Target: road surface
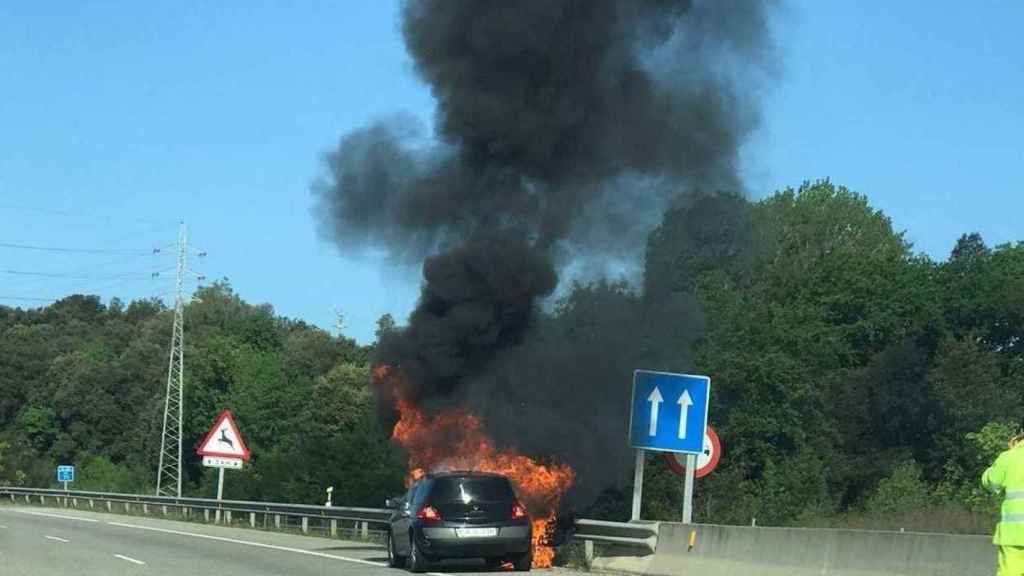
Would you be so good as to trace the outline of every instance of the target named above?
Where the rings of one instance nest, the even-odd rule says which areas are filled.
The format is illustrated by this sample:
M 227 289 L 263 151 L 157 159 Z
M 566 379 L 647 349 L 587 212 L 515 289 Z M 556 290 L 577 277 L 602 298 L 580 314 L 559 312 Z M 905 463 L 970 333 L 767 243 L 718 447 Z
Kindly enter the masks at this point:
M 382 547 L 371 544 L 132 516 L 52 508 L 0 505 L 0 574 L 7 576 L 201 576 L 205 575 L 220 576 L 392 576 L 405 572 L 385 567 L 386 553 Z M 478 565 L 442 566 L 433 574 L 456 574 L 463 576 L 482 573 Z M 556 570 L 542 573 L 564 575 L 568 571 Z

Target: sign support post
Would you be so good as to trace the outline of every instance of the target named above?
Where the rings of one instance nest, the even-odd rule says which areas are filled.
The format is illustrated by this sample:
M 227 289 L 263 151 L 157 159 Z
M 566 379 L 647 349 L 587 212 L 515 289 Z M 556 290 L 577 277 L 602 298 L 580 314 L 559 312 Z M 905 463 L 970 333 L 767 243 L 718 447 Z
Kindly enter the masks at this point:
M 631 521 L 640 521 L 645 459 L 646 453 L 644 449 L 636 449 L 633 495 Z
M 219 467 L 218 469 L 219 473 L 217 494 L 218 508 L 216 512 L 216 523 L 220 524 L 221 516 L 221 511 L 219 502 L 221 502 L 223 497 L 223 492 L 225 473 L 225 468 Z
M 700 454 L 678 453 L 664 453 L 664 459 L 670 470 L 678 476 L 684 479 L 683 523 L 692 523 L 692 485 L 695 481 L 711 473 L 717 466 L 722 456 L 722 447 L 721 442 L 717 434 L 711 426 L 706 426 L 705 431 L 703 450 Z
M 682 519 L 682 523 L 687 524 L 692 524 L 693 497 L 696 463 L 696 456 L 689 453 L 686 457 L 687 462 L 684 489 L 684 493 Z

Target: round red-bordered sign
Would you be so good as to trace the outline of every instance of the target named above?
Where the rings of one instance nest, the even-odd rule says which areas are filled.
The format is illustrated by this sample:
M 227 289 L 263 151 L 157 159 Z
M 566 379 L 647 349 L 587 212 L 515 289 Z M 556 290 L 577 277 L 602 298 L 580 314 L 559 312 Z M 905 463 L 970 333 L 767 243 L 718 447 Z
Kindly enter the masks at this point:
M 721 441 L 711 426 L 707 426 L 705 431 L 703 447 L 703 452 L 697 455 L 697 468 L 695 472 L 695 478 L 701 478 L 709 474 L 717 467 L 722 455 Z M 687 454 L 681 453 L 665 453 L 664 457 L 667 464 L 674 473 L 685 478 L 686 470 L 685 462 Z

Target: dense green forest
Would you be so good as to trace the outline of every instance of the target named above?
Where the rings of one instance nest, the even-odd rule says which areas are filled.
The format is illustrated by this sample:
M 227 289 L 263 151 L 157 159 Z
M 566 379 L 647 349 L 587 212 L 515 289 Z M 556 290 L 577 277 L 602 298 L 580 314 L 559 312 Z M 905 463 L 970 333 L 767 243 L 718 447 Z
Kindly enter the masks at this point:
M 1024 312 L 1024 244 L 988 246 L 978 234 L 964 233 L 944 262 L 920 255 L 864 197 L 824 181 L 755 201 L 724 194 L 695 197 L 669 212 L 648 239 L 642 279 L 632 283 L 577 283 L 540 315 L 539 337 L 593 340 L 609 347 L 633 345 L 635 361 L 653 369 L 672 355 L 713 378 L 711 420 L 727 448 L 717 472 L 698 483 L 697 520 L 726 523 L 809 524 L 832 518 L 938 510 L 988 513 L 994 504 L 977 486 L 980 473 L 1020 423 Z M 243 301 L 226 283 L 200 289 L 186 309 L 186 448 L 198 443 L 221 409 L 232 408 L 255 456 L 246 471 L 229 475 L 229 498 L 320 503 L 326 486 L 335 486 L 334 502 L 376 506 L 403 486 L 403 459 L 380 428 L 367 386 L 373 349 Z M 172 313 L 157 301 L 101 302 L 97 297 L 76 295 L 36 310 L 0 307 L 0 484 L 53 486 L 56 463 L 75 463 L 79 468 L 75 488 L 132 492 L 153 490 Z M 647 518 L 678 518 L 680 482 L 653 458 L 645 492 Z M 685 335 L 631 330 L 626 314 L 672 313 L 662 302 L 694 302 L 699 321 L 688 322 Z M 625 513 L 629 486 L 610 487 L 588 513 L 617 518 Z M 211 496 L 215 477 L 192 459 L 187 468 L 187 493 Z M 395 330 L 391 317 L 384 317 L 378 330 Z

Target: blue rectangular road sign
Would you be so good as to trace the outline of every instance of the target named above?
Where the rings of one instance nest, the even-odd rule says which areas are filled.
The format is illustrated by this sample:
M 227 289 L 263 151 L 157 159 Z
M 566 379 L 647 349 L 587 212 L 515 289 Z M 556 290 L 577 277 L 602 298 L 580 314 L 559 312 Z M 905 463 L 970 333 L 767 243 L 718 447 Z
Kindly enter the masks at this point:
M 73 466 L 57 466 L 57 478 L 58 482 L 74 482 L 75 470 Z
M 703 439 L 706 426 L 710 385 L 710 377 L 639 370 L 634 373 L 630 436 L 631 445 L 636 448 L 657 451 L 689 453 L 701 453 L 703 449 Z

